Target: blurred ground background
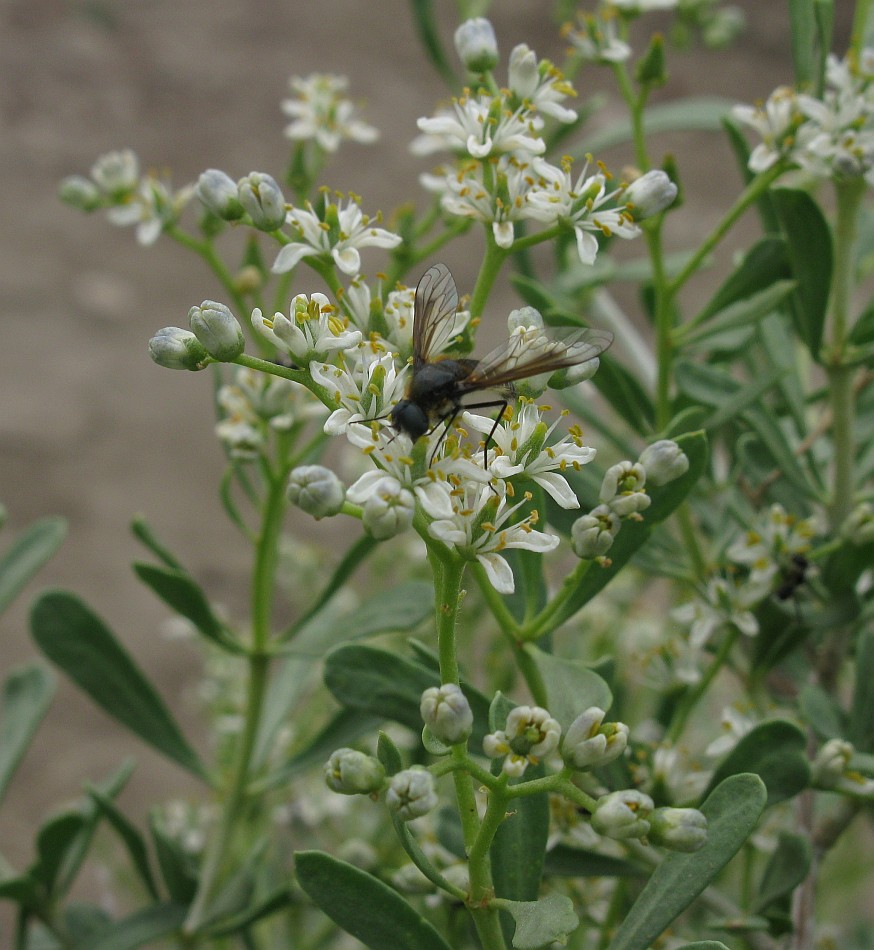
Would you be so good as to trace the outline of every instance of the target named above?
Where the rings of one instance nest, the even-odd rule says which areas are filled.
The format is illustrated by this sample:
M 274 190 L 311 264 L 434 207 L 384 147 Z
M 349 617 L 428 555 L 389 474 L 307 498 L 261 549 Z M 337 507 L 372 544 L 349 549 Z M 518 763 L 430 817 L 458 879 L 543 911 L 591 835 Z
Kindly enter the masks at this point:
M 107 0 L 4 0 L 0 5 L 0 205 L 4 220 L 0 236 L 0 498 L 10 513 L 0 549 L 29 521 L 53 513 L 69 518 L 69 535 L 59 554 L 0 622 L 0 669 L 5 672 L 36 654 L 27 631 L 27 604 L 41 586 L 62 586 L 76 591 L 104 617 L 151 676 L 196 743 L 201 738 L 192 698 L 200 661 L 191 646 L 167 640 L 159 630 L 168 613 L 134 578 L 128 563 L 144 554 L 127 530 L 131 516 L 140 511 L 215 597 L 239 617 L 244 609 L 247 549 L 223 516 L 215 494 L 224 459 L 212 433 L 211 389 L 206 377 L 161 370 L 147 358 L 146 340 L 161 325 L 184 325 L 189 306 L 221 293 L 199 262 L 165 239 L 143 250 L 130 231 L 113 228 L 99 215 L 87 217 L 58 203 L 55 186 L 66 174 L 87 173 L 97 154 L 130 145 L 146 167 L 170 168 L 176 185 L 195 180 L 206 167 L 220 167 L 236 178 L 253 169 L 282 175 L 288 153 L 280 107 L 289 75 L 315 71 L 347 73 L 353 98 L 366 101 L 366 118 L 383 132 L 377 146 L 347 146 L 324 175 L 327 184 L 362 195 L 364 210 L 391 212 L 403 199 L 423 200 L 416 178 L 429 164 L 407 153 L 417 117 L 431 113 L 445 89 L 420 50 L 405 2 L 230 0 L 156 0 L 136 3 Z M 64 682 L 0 813 L 0 850 L 17 868 L 29 862 L 39 818 L 77 795 L 84 780 L 100 780 L 133 753 L 140 764 L 122 801 L 140 823 L 151 800 L 184 794 L 192 785 L 188 777 L 124 733 Z M 732 51 L 670 53 L 670 81 L 660 98 L 709 93 L 750 102 L 791 79 L 787 3 L 737 0 L 749 19 L 746 33 Z M 683 178 L 687 206 L 667 226 L 673 247 L 690 246 L 710 229 L 737 193 L 740 177 L 720 136 L 677 135 L 658 139 L 652 154 L 675 151 Z M 524 40 L 541 56 L 560 59 L 563 46 L 544 2 L 500 0 L 492 12 L 503 56 Z M 478 243 L 445 253 L 463 292 L 470 289 Z M 584 97 L 595 86 L 611 90 L 609 73 L 590 67 L 576 85 Z M 839 4 L 835 50 L 845 52 L 852 4 Z M 439 3 L 442 32 L 450 51 L 455 7 Z M 380 251 L 364 251 L 364 271 L 380 269 Z M 604 157 L 617 171 L 630 156 L 619 150 Z M 607 116 L 620 114 L 612 89 Z

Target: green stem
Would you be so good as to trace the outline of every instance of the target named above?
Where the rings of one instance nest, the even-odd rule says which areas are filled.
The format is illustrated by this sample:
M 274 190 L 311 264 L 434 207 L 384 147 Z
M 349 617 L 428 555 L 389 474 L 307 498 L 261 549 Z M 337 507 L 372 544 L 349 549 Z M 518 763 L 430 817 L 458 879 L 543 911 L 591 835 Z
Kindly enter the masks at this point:
M 237 835 L 243 831 L 243 819 L 247 804 L 251 761 L 260 725 L 269 672 L 269 645 L 273 588 L 282 518 L 285 506 L 285 469 L 271 478 L 262 517 L 262 525 L 257 544 L 251 591 L 252 609 L 252 642 L 249 663 L 244 729 L 238 744 L 235 762 L 220 825 L 208 848 L 201 873 L 196 894 L 184 926 L 184 933 L 193 935 L 203 922 L 209 902 L 213 895 L 227 857 Z
M 209 239 L 200 240 L 187 233 L 176 226 L 167 229 L 166 233 L 178 243 L 194 252 L 204 260 L 215 274 L 230 297 L 238 311 L 242 315 L 248 316 L 248 309 L 245 301 L 237 289 L 233 276 L 215 250 L 213 243 Z
M 613 70 L 617 84 L 628 108 L 631 122 L 636 164 L 641 171 L 646 171 L 649 167 L 649 160 L 646 145 L 646 139 L 644 125 L 644 113 L 645 95 L 642 90 L 640 97 L 635 95 L 627 68 L 624 63 L 615 63 Z
M 470 301 L 470 312 L 472 318 L 478 318 L 482 316 L 488 296 L 497 277 L 501 267 L 509 251 L 501 248 L 496 244 L 490 230 L 486 231 L 486 249 Z
M 595 562 L 588 560 L 581 560 L 574 569 L 565 579 L 561 589 L 543 609 L 534 617 L 520 628 L 518 636 L 519 641 L 531 642 L 550 632 L 567 619 L 563 612 L 567 602 L 574 593 L 585 575 L 592 567 Z
M 851 39 L 850 49 L 858 56 L 865 45 L 868 23 L 869 18 L 872 6 L 872 0 L 857 0 L 855 9 Z

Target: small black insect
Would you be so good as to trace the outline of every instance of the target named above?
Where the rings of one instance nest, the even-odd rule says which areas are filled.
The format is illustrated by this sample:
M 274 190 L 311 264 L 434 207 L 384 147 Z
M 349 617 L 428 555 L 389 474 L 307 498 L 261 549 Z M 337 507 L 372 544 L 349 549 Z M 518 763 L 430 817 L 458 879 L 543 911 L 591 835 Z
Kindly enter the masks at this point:
M 517 334 L 481 359 L 443 357 L 437 355 L 450 340 L 455 323 L 458 295 L 454 279 L 445 264 L 436 264 L 424 274 L 417 285 L 414 310 L 412 375 L 405 396 L 391 409 L 390 422 L 396 431 L 405 434 L 414 442 L 432 431 L 445 420 L 447 431 L 463 409 L 500 407 L 495 423 L 485 442 L 486 449 L 509 401 L 515 396 L 512 382 L 587 362 L 604 352 L 614 340 L 611 333 L 592 329 L 574 329 L 555 333 L 546 344 L 526 351 L 526 342 Z M 492 389 L 500 398 L 477 402 L 462 402 L 469 394 Z
M 790 565 L 785 568 L 782 573 L 782 582 L 774 592 L 777 599 L 784 601 L 789 600 L 806 581 L 810 564 L 807 558 L 800 554 L 796 553 L 791 556 Z

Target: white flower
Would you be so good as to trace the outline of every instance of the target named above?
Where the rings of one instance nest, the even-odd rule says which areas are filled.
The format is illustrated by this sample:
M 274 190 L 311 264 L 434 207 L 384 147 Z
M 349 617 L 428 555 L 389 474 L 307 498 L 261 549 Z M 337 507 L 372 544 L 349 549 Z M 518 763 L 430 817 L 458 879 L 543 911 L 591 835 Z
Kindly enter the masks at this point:
M 487 167 L 477 161 L 464 164 L 460 169 L 447 175 L 440 205 L 450 214 L 474 219 L 491 225 L 495 241 L 500 248 L 511 248 L 514 238 L 514 221 L 527 217 L 527 194 L 535 182 L 527 165 L 512 156 L 502 156 L 496 164 L 489 163 Z
M 508 507 L 506 493 L 497 494 L 491 485 L 479 486 L 470 483 L 454 488 L 445 483 L 437 483 L 448 494 L 453 513 L 450 518 L 443 517 L 444 505 L 435 506 L 430 499 L 424 499 L 422 503 L 427 513 L 436 519 L 428 526 L 430 536 L 456 549 L 460 554 L 481 564 L 491 584 L 501 593 L 513 593 L 514 580 L 511 568 L 500 552 L 509 548 L 518 548 L 541 552 L 553 550 L 559 543 L 559 537 L 534 530 L 539 516 L 535 510 L 515 523 L 507 524 L 511 517 L 531 499 L 528 494 L 517 504 Z
M 717 576 L 710 580 L 699 597 L 672 610 L 671 615 L 674 620 L 689 627 L 690 644 L 695 648 L 701 647 L 717 632 L 731 626 L 747 636 L 755 636 L 759 631 L 758 622 L 749 608 L 759 602 L 767 592 L 748 584 L 738 583 L 736 579 Z
M 350 198 L 345 202 L 327 203 L 320 215 L 308 201 L 306 210 L 293 208 L 288 212 L 287 220 L 298 232 L 302 240 L 287 244 L 279 252 L 272 267 L 273 273 L 284 273 L 291 270 L 303 259 L 311 256 L 330 255 L 339 269 L 348 276 L 356 275 L 360 269 L 359 249 L 372 246 L 384 248 L 393 248 L 401 242 L 401 237 L 384 229 L 372 226 L 370 218 L 362 212 L 357 203 Z
M 797 94 L 788 86 L 782 86 L 773 91 L 763 106 L 755 107 L 744 105 L 736 105 L 732 111 L 737 120 L 753 128 L 761 137 L 763 141 L 755 147 L 748 162 L 748 167 L 757 174 L 773 166 L 782 157 L 789 156 L 795 143 L 795 134 L 803 118 L 799 108 Z
M 616 33 L 616 18 L 609 16 L 598 16 L 591 14 L 580 15 L 581 28 L 574 30 L 570 30 L 567 34 L 570 41 L 584 60 L 601 63 L 622 63 L 631 57 L 632 49 L 627 43 L 619 39 Z
M 288 83 L 295 98 L 283 100 L 282 109 L 293 121 L 284 129 L 284 135 L 293 140 L 315 140 L 322 149 L 328 152 L 336 152 L 342 140 L 346 139 L 367 144 L 374 142 L 379 134 L 377 130 L 357 117 L 355 104 L 344 96 L 348 87 L 348 79 L 344 76 L 314 73 L 306 77 L 292 77 Z
M 505 728 L 484 737 L 483 746 L 486 755 L 491 758 L 504 757 L 502 770 L 511 777 L 520 777 L 530 764 L 536 764 L 557 748 L 561 735 L 561 726 L 544 708 L 536 706 L 517 706 L 507 716 Z
M 315 362 L 310 363 L 310 374 L 315 382 L 326 389 L 338 405 L 325 422 L 324 431 L 332 435 L 343 434 L 351 424 L 387 416 L 391 406 L 403 396 L 403 379 L 399 377 L 392 354 L 363 342 L 358 348 L 342 352 L 338 365 Z
M 539 180 L 538 185 L 528 193 L 529 216 L 550 225 L 561 223 L 573 228 L 576 235 L 578 253 L 582 264 L 594 264 L 599 244 L 593 232 L 627 239 L 635 237 L 641 232 L 624 208 L 603 208 L 605 204 L 615 198 L 619 191 L 606 192 L 606 174 L 600 173 L 588 176 L 588 161 L 575 182 L 571 176 L 571 164 L 567 160 L 559 168 L 542 159 L 533 159 L 532 166 Z
M 732 750 L 743 737 L 757 724 L 755 719 L 744 715 L 735 706 L 723 707 L 720 723 L 723 733 L 706 747 L 705 754 L 714 759 L 720 758 Z
M 310 361 L 325 360 L 330 354 L 357 346 L 362 340 L 361 331 L 348 329 L 348 322 L 338 315 L 336 309 L 322 293 L 314 293 L 311 297 L 301 294 L 296 295 L 291 302 L 288 317 L 277 311 L 272 319 L 264 316 L 258 307 L 252 313 L 252 321 L 254 328 L 281 352 L 287 353 L 297 365 L 303 365 Z
M 98 157 L 91 170 L 91 177 L 101 191 L 107 196 L 114 199 L 134 191 L 138 185 L 140 176 L 138 158 L 130 148 L 106 153 Z
M 461 98 L 453 100 L 452 106 L 432 117 L 418 119 L 417 126 L 424 135 L 414 141 L 412 149 L 415 154 L 423 155 L 444 149 L 468 154 L 479 159 L 492 155 L 517 152 L 529 155 L 539 155 L 545 151 L 545 143 L 537 133 L 537 125 L 527 108 L 509 109 L 503 99 L 483 93 L 472 95 L 468 90 Z
M 577 118 L 577 112 L 560 104 L 560 100 L 576 94 L 572 86 L 555 66 L 547 60 L 537 61 L 535 53 L 525 44 L 519 44 L 512 50 L 509 61 L 508 82 L 511 93 L 525 104 L 528 108 L 566 123 L 574 122 Z
M 672 9 L 677 6 L 679 0 L 607 0 L 611 5 L 621 10 L 636 13 L 640 13 L 658 10 Z
M 486 435 L 493 430 L 494 454 L 489 463 L 489 468 L 498 478 L 508 479 L 519 474 L 531 479 L 542 488 L 564 509 L 579 508 L 579 501 L 561 472 L 570 469 L 576 471 L 595 457 L 596 450 L 583 444 L 581 431 L 578 426 L 571 427 L 568 434 L 553 444 L 547 443 L 558 423 L 558 418 L 549 427 L 540 419 L 544 409 L 526 401 L 519 404 L 511 421 L 495 425 L 494 420 L 468 412 L 464 412 L 464 421 L 472 428 Z
M 726 552 L 729 559 L 750 569 L 749 581 L 752 585 L 767 589 L 782 572 L 792 568 L 792 555 L 803 555 L 810 551 L 815 530 L 814 522 L 810 519 L 800 519 L 786 512 L 780 504 L 774 504 L 758 521 L 756 525 L 730 546 Z
M 188 185 L 173 193 L 169 184 L 153 176 L 147 176 L 142 179 L 138 189 L 121 199 L 123 202 L 108 209 L 107 215 L 111 223 L 121 226 L 136 225 L 136 239 L 141 244 L 147 246 L 155 242 L 165 228 L 175 223 L 194 192 L 194 185 Z

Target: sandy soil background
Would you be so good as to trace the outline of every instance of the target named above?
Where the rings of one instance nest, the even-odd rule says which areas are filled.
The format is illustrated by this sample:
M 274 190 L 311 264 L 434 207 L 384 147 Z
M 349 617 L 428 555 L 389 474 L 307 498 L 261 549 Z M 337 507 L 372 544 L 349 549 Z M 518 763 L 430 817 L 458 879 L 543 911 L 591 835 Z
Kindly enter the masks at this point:
M 236 177 L 256 168 L 280 176 L 288 154 L 280 108 L 290 74 L 344 72 L 383 138 L 375 147 L 349 146 L 330 167 L 325 182 L 363 195 L 365 211 L 390 211 L 402 200 L 422 197 L 415 180 L 426 164 L 407 155 L 417 116 L 429 114 L 444 89 L 418 47 L 405 2 L 188 0 L 125 2 L 106 0 L 6 0 L 0 4 L 0 180 L 3 226 L 0 232 L 0 497 L 10 512 L 2 548 L 16 530 L 41 515 L 61 514 L 69 518 L 69 535 L 59 554 L 1 622 L 0 663 L 3 672 L 35 656 L 26 623 L 26 605 L 41 586 L 63 586 L 78 592 L 107 620 L 150 674 L 197 742 L 199 733 L 190 693 L 200 665 L 194 649 L 165 639 L 159 629 L 168 612 L 134 580 L 128 563 L 143 553 L 127 531 L 131 515 L 141 511 L 218 600 L 242 611 L 248 551 L 224 519 L 215 495 L 223 457 L 212 435 L 211 391 L 206 378 L 159 369 L 147 357 L 146 342 L 157 327 L 184 323 L 188 307 L 220 291 L 199 263 L 166 240 L 142 250 L 131 233 L 67 208 L 55 199 L 56 182 L 69 173 L 86 173 L 98 153 L 131 145 L 146 166 L 172 169 L 176 184 L 194 180 L 205 167 L 221 167 Z M 0 813 L 0 851 L 18 867 L 30 860 L 38 818 L 78 794 L 83 781 L 102 779 L 132 752 L 140 763 L 123 802 L 138 821 L 154 797 L 181 794 L 192 787 L 185 775 L 121 731 L 74 689 L 64 683 Z M 786 3 L 743 0 L 749 30 L 733 52 L 671 55 L 671 81 L 661 97 L 711 93 L 750 102 L 790 78 Z M 681 135 L 661 139 L 654 152 L 675 150 L 683 174 L 688 206 L 670 221 L 674 246 L 691 245 L 711 227 L 738 189 L 738 175 L 722 139 Z M 559 59 L 562 44 L 542 2 L 502 0 L 493 12 L 503 54 L 524 40 L 540 54 Z M 445 255 L 465 289 L 476 268 L 458 247 Z M 847 43 L 849 4 L 842 4 L 835 48 L 843 52 Z M 441 3 L 442 32 L 451 48 L 454 7 Z M 583 93 L 608 79 L 592 68 L 578 85 Z M 379 252 L 365 252 L 365 270 L 379 269 Z M 618 169 L 626 154 L 603 156 Z

